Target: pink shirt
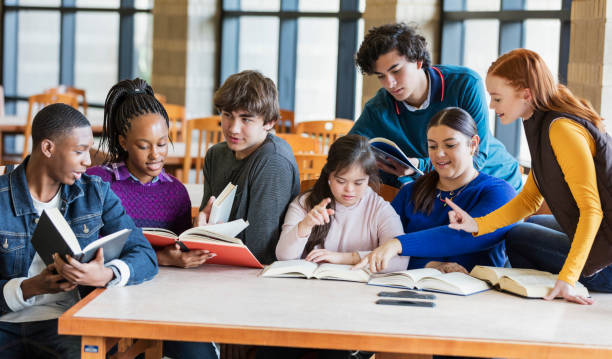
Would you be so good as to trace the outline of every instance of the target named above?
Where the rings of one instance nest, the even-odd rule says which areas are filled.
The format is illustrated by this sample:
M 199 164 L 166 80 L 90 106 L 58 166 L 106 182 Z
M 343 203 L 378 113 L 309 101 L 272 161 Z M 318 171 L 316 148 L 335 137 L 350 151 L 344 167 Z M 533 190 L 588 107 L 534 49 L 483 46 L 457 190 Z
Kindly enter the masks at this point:
M 362 258 L 372 250 L 390 240 L 404 233 L 400 218 L 391 205 L 369 187 L 368 187 L 360 201 L 355 205 L 347 207 L 336 202 L 336 207 L 328 234 L 323 245 L 325 249 L 338 252 L 358 252 Z M 305 196 L 294 199 L 287 210 L 279 241 L 276 248 L 276 255 L 279 260 L 286 260 L 303 258 L 302 253 L 309 237 L 299 237 L 297 231 L 298 223 L 304 219 L 307 213 L 304 207 Z M 389 262 L 389 266 L 386 271 L 398 271 L 407 269 L 409 257 L 395 257 Z

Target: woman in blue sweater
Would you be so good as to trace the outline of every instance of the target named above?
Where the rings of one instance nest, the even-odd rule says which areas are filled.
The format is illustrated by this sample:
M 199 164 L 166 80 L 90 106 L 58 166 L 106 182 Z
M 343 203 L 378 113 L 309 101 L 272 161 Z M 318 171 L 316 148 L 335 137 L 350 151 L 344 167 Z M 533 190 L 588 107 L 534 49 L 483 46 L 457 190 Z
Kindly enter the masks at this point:
M 505 266 L 506 258 L 503 236 L 511 226 L 501 228 L 485 236 L 480 241 L 466 240 L 471 234 L 450 229 L 448 214 L 450 209 L 443 200 L 449 198 L 458 203 L 472 215 L 480 216 L 500 207 L 506 203 L 516 195 L 515 190 L 505 181 L 477 171 L 474 164 L 474 159 L 478 152 L 479 139 L 474 121 L 465 110 L 455 107 L 451 107 L 438 112 L 428 124 L 427 137 L 429 157 L 434 169 L 414 182 L 408 184 L 403 187 L 392 203 L 402 220 L 405 234 L 380 246 L 363 259 L 357 266 L 362 267 L 369 266 L 372 271 L 380 271 L 386 267 L 390 259 L 396 255 L 411 256 L 408 268 L 434 267 L 444 272 L 460 271 L 467 272 L 475 265 Z

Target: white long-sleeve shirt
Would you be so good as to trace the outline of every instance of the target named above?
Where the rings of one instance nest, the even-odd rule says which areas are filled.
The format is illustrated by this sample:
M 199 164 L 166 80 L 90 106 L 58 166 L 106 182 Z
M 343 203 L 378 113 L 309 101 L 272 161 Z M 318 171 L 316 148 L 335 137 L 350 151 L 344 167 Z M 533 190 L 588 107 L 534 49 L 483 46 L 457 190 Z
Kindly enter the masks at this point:
M 404 233 L 401 221 L 392 206 L 369 187 L 368 187 L 358 203 L 349 207 L 344 206 L 337 202 L 335 206 L 335 213 L 332 217 L 330 228 L 322 247 L 330 251 L 343 252 L 358 252 L 362 258 L 372 250 L 390 240 Z M 304 204 L 308 194 L 294 199 L 288 208 L 279 241 L 276 248 L 276 255 L 279 260 L 286 260 L 303 258 L 303 252 L 309 236 L 303 237 L 298 236 L 298 223 L 306 217 L 307 213 Z M 398 257 L 392 258 L 386 271 L 398 271 L 407 269 L 409 257 Z

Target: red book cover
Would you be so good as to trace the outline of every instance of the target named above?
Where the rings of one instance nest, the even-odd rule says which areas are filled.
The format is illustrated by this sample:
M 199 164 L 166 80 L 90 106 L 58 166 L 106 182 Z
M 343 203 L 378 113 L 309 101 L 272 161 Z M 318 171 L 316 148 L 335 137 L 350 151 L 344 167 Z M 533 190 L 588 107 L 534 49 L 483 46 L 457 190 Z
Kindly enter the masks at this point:
M 239 266 L 257 268 L 263 268 L 263 266 L 250 251 L 246 246 L 238 244 L 226 243 L 222 243 L 192 242 L 188 240 L 180 241 L 191 250 L 195 250 L 199 249 L 203 250 L 207 250 L 211 253 L 215 253 L 217 255 L 205 263 Z

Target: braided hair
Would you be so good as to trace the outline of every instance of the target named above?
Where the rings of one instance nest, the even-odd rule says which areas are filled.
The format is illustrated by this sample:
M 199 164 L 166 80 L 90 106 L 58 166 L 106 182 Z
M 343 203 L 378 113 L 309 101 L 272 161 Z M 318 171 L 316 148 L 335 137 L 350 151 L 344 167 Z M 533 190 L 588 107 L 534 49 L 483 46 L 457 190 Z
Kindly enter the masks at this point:
M 154 97 L 154 93 L 152 87 L 145 81 L 139 78 L 131 80 L 123 80 L 114 85 L 110 90 L 106 98 L 104 109 L 104 115 L 103 130 L 100 148 L 107 149 L 104 162 L 107 164 L 125 161 L 128 155 L 127 151 L 122 148 L 119 141 L 119 136 L 125 137 L 131 126 L 131 121 L 139 116 L 149 114 L 158 114 L 164 118 L 167 126 L 169 127 L 169 118 L 162 104 Z

